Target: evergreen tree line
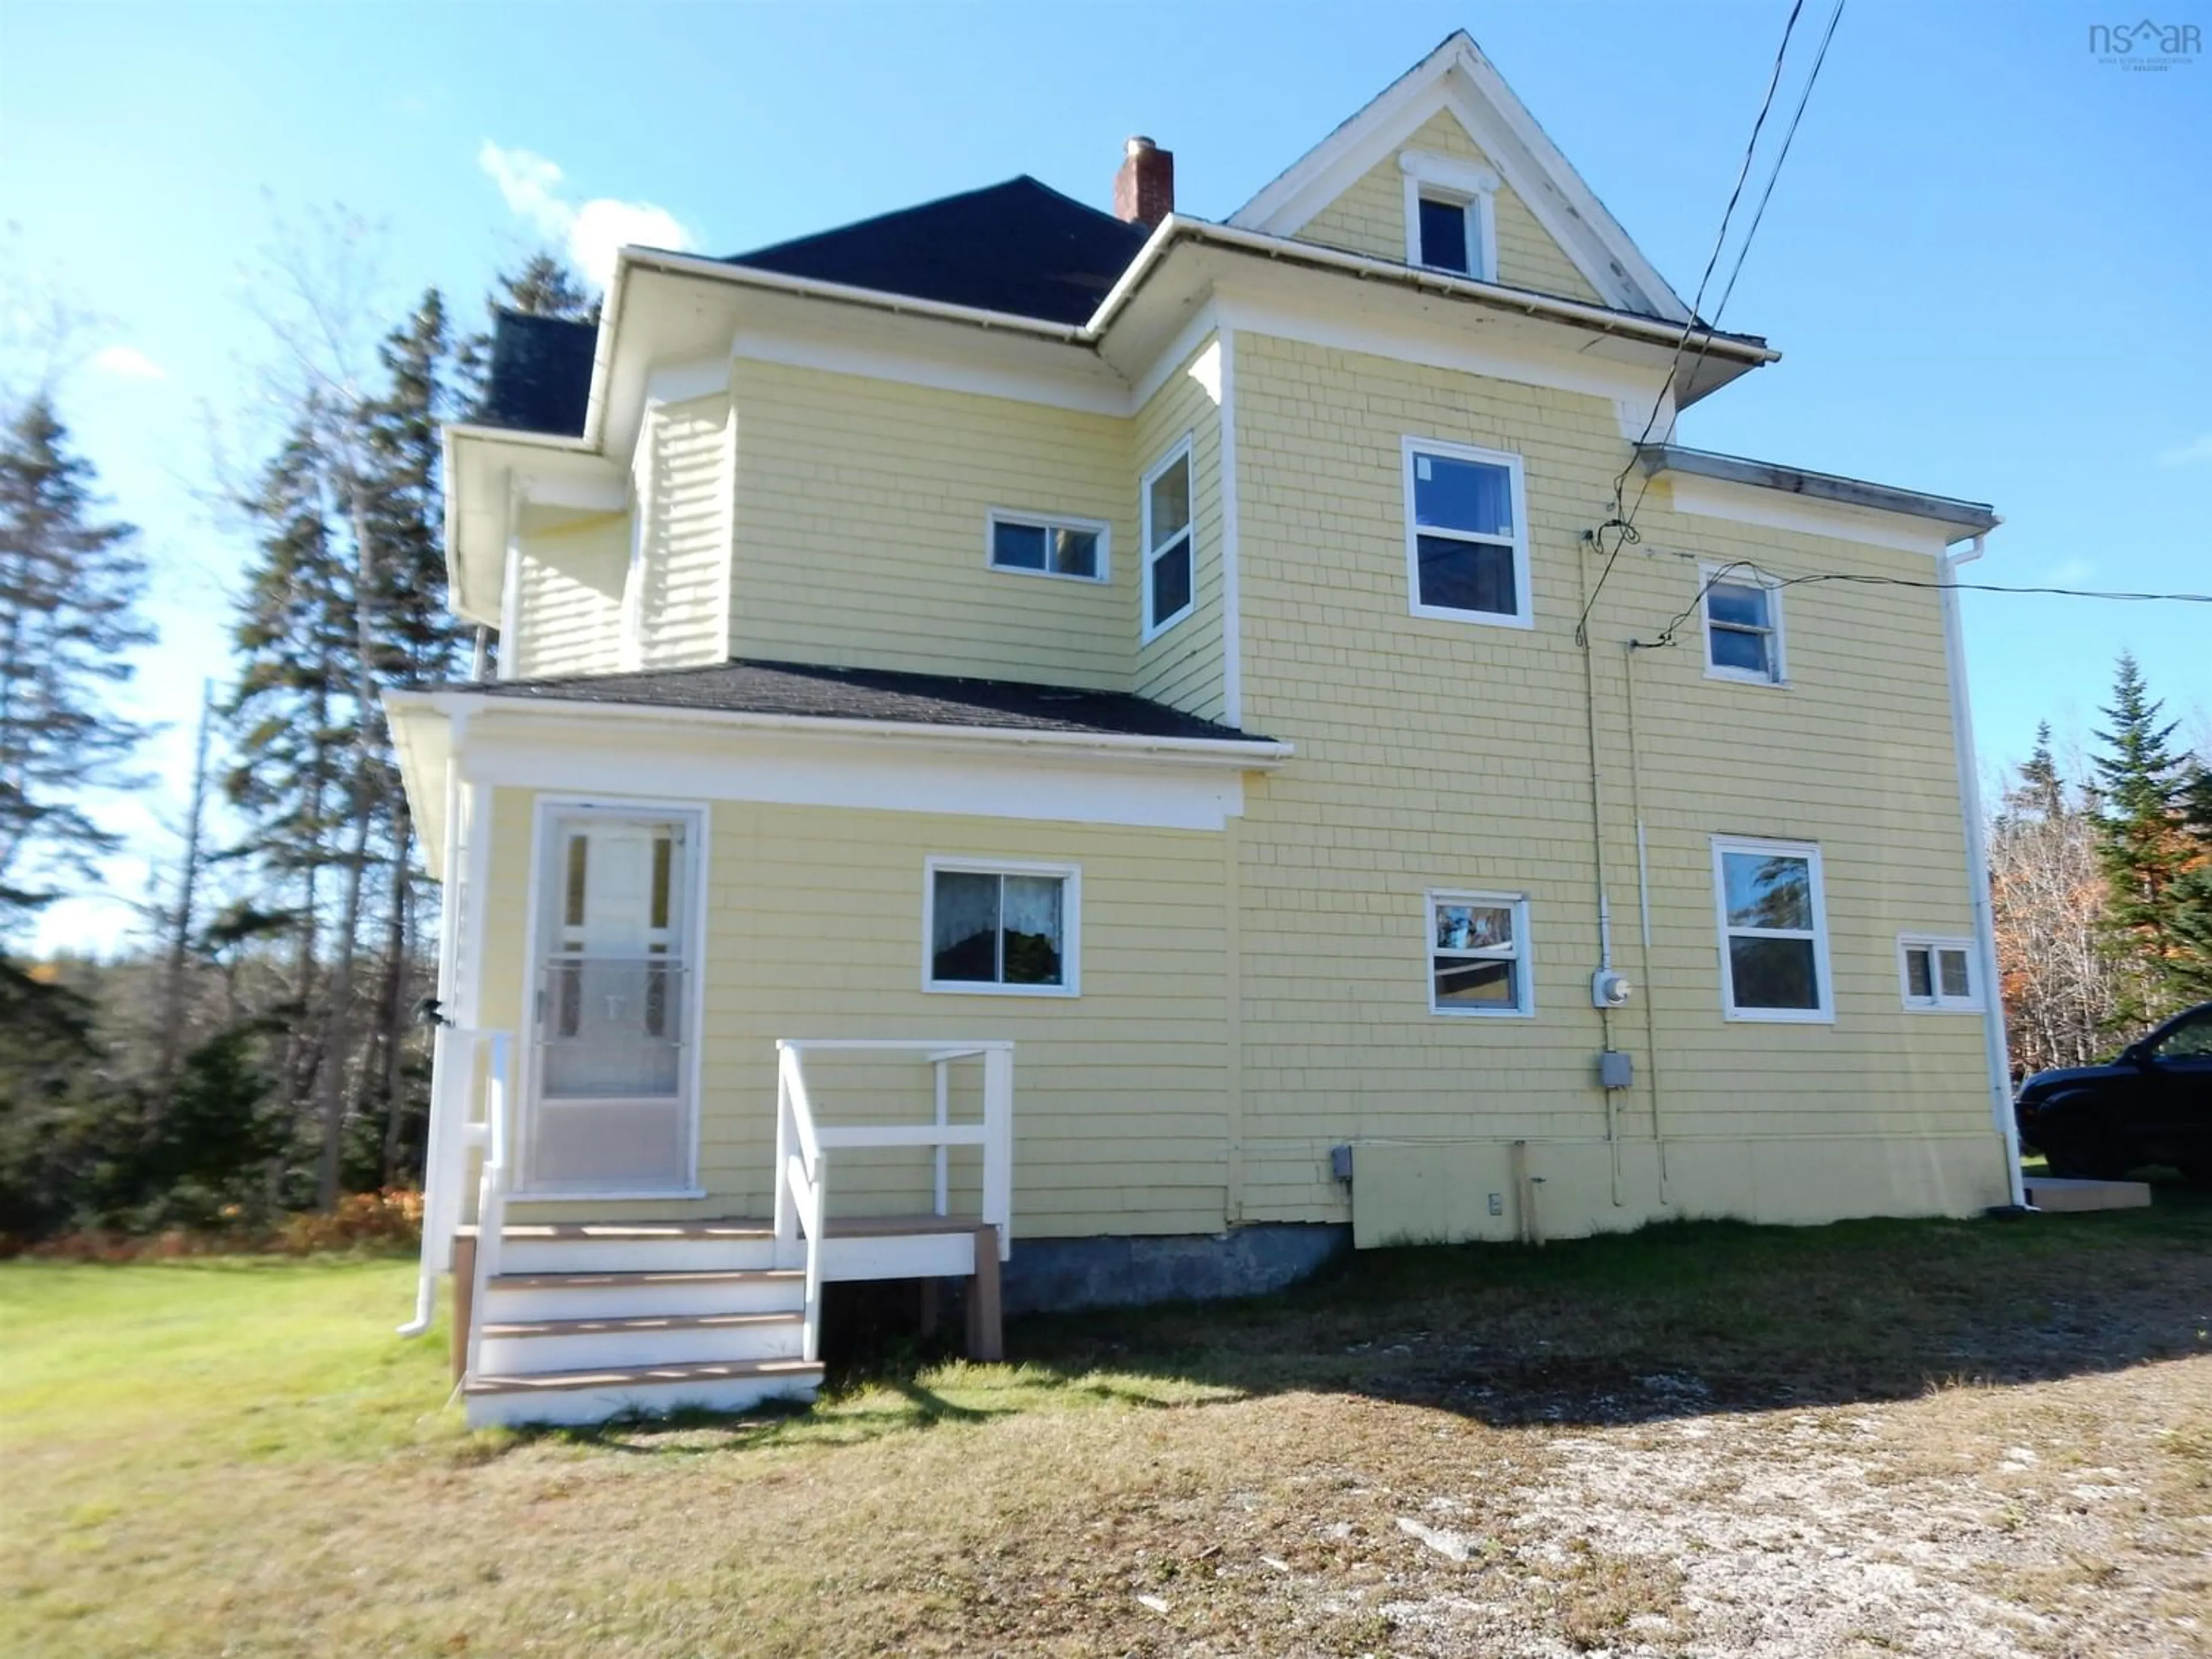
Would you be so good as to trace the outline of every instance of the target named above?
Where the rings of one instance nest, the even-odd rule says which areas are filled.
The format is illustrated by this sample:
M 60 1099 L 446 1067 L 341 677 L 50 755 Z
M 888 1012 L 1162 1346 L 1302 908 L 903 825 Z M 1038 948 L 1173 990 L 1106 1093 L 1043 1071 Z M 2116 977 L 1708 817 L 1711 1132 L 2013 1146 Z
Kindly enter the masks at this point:
M 1989 833 L 1992 898 L 2011 1060 L 2014 1074 L 2098 1061 L 2161 1018 L 2212 995 L 2212 753 L 2191 753 L 2175 743 L 2178 722 L 2167 720 L 2132 656 L 2123 654 L 2117 667 L 2112 699 L 2083 775 L 2068 778 L 2053 753 L 2050 725 L 2039 726 L 2035 749 L 2004 794 Z
M 71 953 L 32 962 L 22 951 L 40 909 L 96 880 L 94 860 L 118 844 L 85 810 L 88 793 L 133 786 L 130 761 L 147 732 L 112 713 L 106 691 L 131 675 L 131 653 L 153 638 L 138 613 L 147 574 L 134 529 L 104 517 L 93 465 L 75 453 L 48 390 L 20 398 L 0 434 L 0 1237 L 33 1237 L 77 1228 L 258 1227 L 286 1211 L 334 1207 L 345 1193 L 419 1183 L 427 1123 L 429 1044 L 413 1012 L 434 981 L 436 907 L 380 704 L 383 692 L 466 677 L 478 643 L 447 608 L 440 428 L 481 396 L 489 337 L 458 332 L 444 297 L 433 288 L 383 336 L 366 375 L 301 374 L 283 400 L 283 428 L 258 471 L 226 501 L 240 544 L 231 664 L 210 686 L 182 854 L 148 917 L 148 941 L 113 961 Z M 541 253 L 501 278 L 491 305 L 541 314 L 588 317 L 596 305 L 558 261 Z

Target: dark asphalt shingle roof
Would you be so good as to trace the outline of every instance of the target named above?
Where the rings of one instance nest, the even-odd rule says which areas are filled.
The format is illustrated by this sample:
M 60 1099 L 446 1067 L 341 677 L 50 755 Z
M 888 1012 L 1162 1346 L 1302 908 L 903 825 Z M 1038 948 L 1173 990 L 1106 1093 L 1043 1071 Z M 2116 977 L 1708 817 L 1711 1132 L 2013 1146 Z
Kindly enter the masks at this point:
M 483 400 L 471 418 L 474 424 L 578 437 L 584 430 L 597 331 L 594 323 L 500 310 L 496 314 Z
M 1025 176 L 732 257 L 726 264 L 1073 325 L 1087 320 L 1144 244 L 1150 232 L 1079 202 Z
M 556 677 L 459 684 L 445 688 L 521 701 L 605 703 L 824 719 L 1086 735 L 1239 741 L 1267 740 L 1128 693 L 898 672 L 735 659 L 710 666 L 605 675 Z

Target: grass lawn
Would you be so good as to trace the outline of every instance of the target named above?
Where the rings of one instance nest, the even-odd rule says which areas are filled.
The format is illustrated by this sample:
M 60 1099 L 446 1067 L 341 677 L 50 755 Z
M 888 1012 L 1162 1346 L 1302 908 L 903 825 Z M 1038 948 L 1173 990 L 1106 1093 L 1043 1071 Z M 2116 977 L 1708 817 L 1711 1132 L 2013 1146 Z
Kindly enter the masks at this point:
M 1701 1224 L 1524 1251 L 1497 1247 L 1372 1253 L 1295 1294 L 1227 1307 L 1065 1317 L 1014 1325 L 1008 1366 L 877 1362 L 804 1415 L 540 1434 L 469 1434 L 444 1403 L 443 1337 L 400 1342 L 412 1268 L 392 1259 L 0 1265 L 0 1653 L 14 1656 L 940 1654 L 2200 1654 L 2212 1640 L 2212 1202 L 2166 1189 L 2155 1211 L 1994 1223 L 1866 1223 L 1800 1232 Z

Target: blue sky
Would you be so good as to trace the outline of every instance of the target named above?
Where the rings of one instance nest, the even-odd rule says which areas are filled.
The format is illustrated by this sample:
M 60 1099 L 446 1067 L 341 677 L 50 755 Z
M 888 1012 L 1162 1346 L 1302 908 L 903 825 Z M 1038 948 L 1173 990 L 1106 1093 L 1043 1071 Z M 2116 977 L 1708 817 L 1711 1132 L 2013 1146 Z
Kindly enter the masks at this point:
M 161 786 L 102 809 L 134 845 L 111 871 L 111 896 L 59 908 L 45 942 L 112 940 L 181 813 L 189 714 L 203 676 L 225 672 L 227 599 L 247 550 L 204 506 L 215 430 L 250 441 L 257 422 L 249 364 L 263 353 L 248 277 L 281 222 L 337 203 L 376 224 L 386 312 L 436 283 L 472 318 L 494 270 L 543 240 L 630 234 L 724 254 L 1024 172 L 1103 207 L 1124 137 L 1141 131 L 1176 153 L 1179 206 L 1222 218 L 1456 27 L 1467 27 L 1654 262 L 1686 295 L 1702 268 L 1782 27 L 1783 4 L 980 5 L 118 5 L 11 0 L 0 12 L 0 220 L 12 226 L 9 265 L 103 317 L 62 388 L 64 411 L 124 514 L 144 527 L 163 645 L 147 657 L 132 702 L 174 726 L 150 750 Z M 2212 486 L 2212 53 L 2155 74 L 2100 63 L 2086 4 L 1912 6 L 1853 0 L 1724 323 L 1768 337 L 1785 358 L 1689 412 L 1678 437 L 1698 445 L 1996 502 L 2006 518 L 1977 574 L 1990 581 L 2200 591 L 2212 586 L 2212 555 L 2195 513 Z M 1972 595 L 1966 604 L 1976 716 L 1986 761 L 2018 759 L 2040 718 L 2086 736 L 2120 649 L 2132 647 L 2190 738 L 2212 745 L 2212 611 Z M 2206 0 L 2163 0 L 2159 17 L 2212 29 Z M 1803 45 L 1827 9 L 1808 0 Z

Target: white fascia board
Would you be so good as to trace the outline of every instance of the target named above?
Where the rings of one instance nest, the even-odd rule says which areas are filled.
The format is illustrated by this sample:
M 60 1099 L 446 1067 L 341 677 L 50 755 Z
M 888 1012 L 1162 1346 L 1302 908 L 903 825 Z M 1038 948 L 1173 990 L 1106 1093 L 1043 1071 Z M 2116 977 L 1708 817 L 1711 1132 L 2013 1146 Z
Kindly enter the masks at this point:
M 1459 30 L 1229 217 L 1230 227 L 1286 235 L 1293 234 L 1442 110 L 1451 112 L 1595 289 L 1611 300 L 1680 325 L 1691 319 L 1686 307 L 1632 242 L 1468 35 Z
M 433 879 L 444 880 L 443 854 L 447 842 L 447 767 L 467 726 L 468 716 L 409 694 L 386 691 L 382 698 L 404 791 L 412 817 L 420 831 L 426 868 Z
M 1283 262 L 1347 272 L 1382 283 L 1473 301 L 1536 318 L 1558 319 L 1674 352 L 1685 337 L 1681 325 L 1591 303 L 1557 297 L 1275 235 L 1170 216 L 1161 231 L 1173 228 L 1179 236 Z M 1724 334 L 1705 335 L 1692 329 L 1687 339 L 1705 347 L 1706 354 L 1757 367 L 1779 361 L 1782 353 L 1761 342 Z M 1157 233 L 1099 308 L 1088 326 L 1103 333 L 1113 320 L 1112 314 L 1143 280 L 1146 260 L 1164 240 Z
M 1018 729 L 803 716 L 574 699 L 565 701 L 450 688 L 444 690 L 386 693 L 386 702 L 393 710 L 429 706 L 452 714 L 464 712 L 501 721 L 539 719 L 683 729 L 695 741 L 701 728 L 787 734 L 796 737 L 887 742 L 947 751 L 976 750 L 1070 757 L 1110 756 L 1147 764 L 1221 770 L 1272 770 L 1294 756 L 1294 746 L 1285 742 L 1259 738 L 1221 739 L 1025 731 Z
M 997 398 L 1122 418 L 1132 412 L 1131 394 L 1117 376 L 1104 384 L 1091 377 L 1065 376 L 983 363 L 948 344 L 943 349 L 856 343 L 827 331 L 745 329 L 732 337 L 732 359 L 883 380 L 940 391 Z
M 1674 510 L 1687 515 L 1707 517 L 1829 538 L 1938 557 L 1957 533 L 1954 526 L 1901 514 L 1880 514 L 1779 490 L 1665 471 Z
M 451 691 L 394 695 L 389 701 L 398 719 L 416 719 L 428 711 L 472 711 L 461 775 L 469 783 L 636 797 L 683 794 L 719 799 L 1044 821 L 1218 830 L 1243 811 L 1243 773 L 1278 766 L 1290 753 L 1286 744 L 1200 744 L 1186 739 L 1060 739 L 1054 736 L 579 703 L 543 704 Z
M 627 246 L 618 252 L 618 273 L 634 267 L 851 304 L 874 310 L 939 318 L 1073 343 L 1089 343 L 1085 325 L 1052 323 L 1035 318 L 771 272 L 708 258 Z

